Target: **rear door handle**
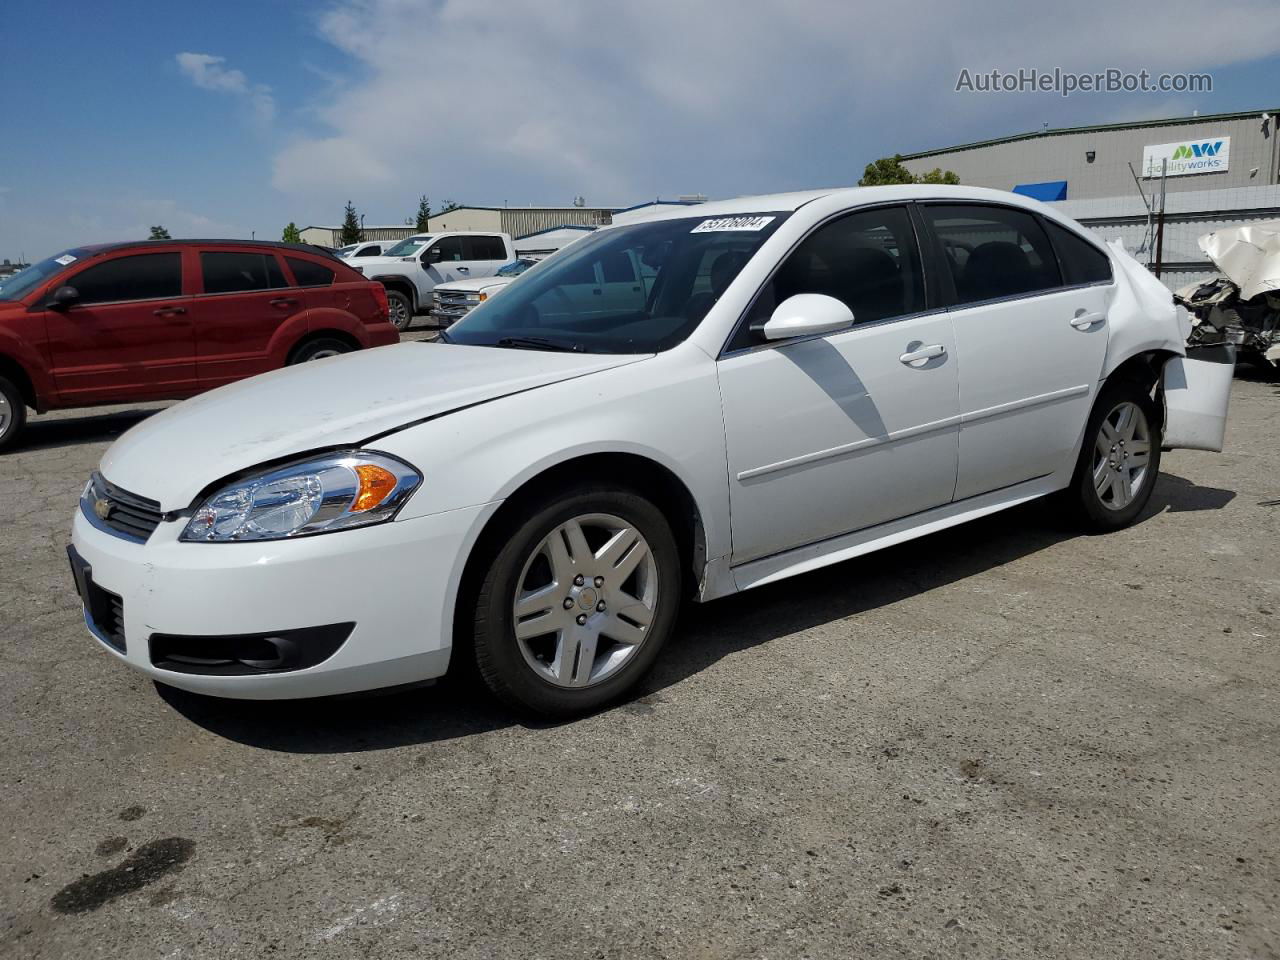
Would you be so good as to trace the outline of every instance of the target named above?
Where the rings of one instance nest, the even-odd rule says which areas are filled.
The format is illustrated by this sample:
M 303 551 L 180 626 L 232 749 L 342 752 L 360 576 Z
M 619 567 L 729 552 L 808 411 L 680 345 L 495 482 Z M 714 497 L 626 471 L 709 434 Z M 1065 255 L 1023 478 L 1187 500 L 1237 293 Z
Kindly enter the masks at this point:
M 1092 313 L 1082 310 L 1078 310 L 1070 322 L 1074 328 L 1082 330 L 1090 328 L 1096 324 L 1104 322 L 1106 318 L 1105 314 L 1096 312 Z
M 153 311 L 153 315 L 160 317 L 174 316 L 179 315 L 186 314 L 186 307 L 176 306 L 174 307 L 166 307 L 158 308 Z
M 911 366 L 934 358 L 945 356 L 946 350 L 942 344 L 935 344 L 921 347 L 917 349 L 903 354 L 899 359 L 901 363 Z

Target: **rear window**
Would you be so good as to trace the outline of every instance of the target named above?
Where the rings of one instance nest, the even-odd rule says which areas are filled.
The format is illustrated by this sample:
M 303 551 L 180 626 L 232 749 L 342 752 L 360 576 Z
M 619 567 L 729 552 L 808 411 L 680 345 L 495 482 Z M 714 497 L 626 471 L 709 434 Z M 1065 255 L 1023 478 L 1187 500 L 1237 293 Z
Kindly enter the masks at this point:
M 334 282 L 335 272 L 329 268 L 311 261 L 286 257 L 287 262 L 298 285 L 304 287 L 328 286 Z
M 266 290 L 287 287 L 287 283 L 273 254 L 242 252 L 203 252 L 200 256 L 205 294 L 212 294 Z
M 1073 285 L 1108 282 L 1112 279 L 1112 270 L 1109 258 L 1101 251 L 1073 232 L 1045 218 L 1044 222 L 1061 265 L 1064 283 L 1069 286 Z

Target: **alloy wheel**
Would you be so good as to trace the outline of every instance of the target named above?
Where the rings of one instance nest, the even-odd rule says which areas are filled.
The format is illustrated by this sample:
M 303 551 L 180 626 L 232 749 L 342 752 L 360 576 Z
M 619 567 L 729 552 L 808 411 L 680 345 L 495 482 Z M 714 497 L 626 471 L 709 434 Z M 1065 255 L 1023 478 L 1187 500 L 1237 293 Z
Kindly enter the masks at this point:
M 1102 505 L 1111 510 L 1122 510 L 1134 501 L 1148 481 L 1151 442 L 1150 425 L 1142 407 L 1130 400 L 1116 405 L 1101 422 L 1095 444 L 1092 462 L 1092 477 L 1095 490 Z
M 0 437 L 3 437 L 8 430 L 13 419 L 13 412 L 8 398 L 0 391 Z
M 604 682 L 630 662 L 647 639 L 657 609 L 658 567 L 650 546 L 634 525 L 608 513 L 577 516 L 555 527 L 530 553 L 518 578 L 512 606 L 514 634 L 526 664 L 542 679 L 558 687 L 585 688 Z

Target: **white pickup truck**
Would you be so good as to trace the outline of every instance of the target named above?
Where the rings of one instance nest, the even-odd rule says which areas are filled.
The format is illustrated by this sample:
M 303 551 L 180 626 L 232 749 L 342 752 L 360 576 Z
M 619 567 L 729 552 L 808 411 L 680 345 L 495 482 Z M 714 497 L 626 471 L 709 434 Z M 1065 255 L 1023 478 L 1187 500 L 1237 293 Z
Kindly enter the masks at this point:
M 475 306 L 497 294 L 537 261 L 530 258 L 521 258 L 504 265 L 492 276 L 474 278 L 437 284 L 433 292 L 433 303 L 430 310 L 431 318 L 447 326 L 464 316 Z
M 428 311 L 432 304 L 432 291 L 437 284 L 452 281 L 493 276 L 503 265 L 515 259 L 511 237 L 506 233 L 464 232 L 449 232 L 418 234 L 401 241 L 380 256 L 350 261 L 353 267 L 371 279 L 380 281 L 386 289 L 391 321 L 402 331 L 408 328 L 415 314 Z

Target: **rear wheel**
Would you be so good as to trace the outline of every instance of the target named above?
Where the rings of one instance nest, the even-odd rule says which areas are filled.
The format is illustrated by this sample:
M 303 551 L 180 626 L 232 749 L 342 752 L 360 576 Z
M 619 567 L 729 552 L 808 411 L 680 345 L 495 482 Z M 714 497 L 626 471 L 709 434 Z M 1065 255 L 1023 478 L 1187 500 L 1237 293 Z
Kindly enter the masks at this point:
M 495 552 L 477 596 L 474 614 L 474 649 L 479 672 L 492 691 L 511 706 L 547 716 L 568 716 L 593 710 L 624 695 L 648 671 L 674 627 L 681 597 L 680 563 L 674 537 L 662 513 L 651 502 L 629 491 L 599 487 L 581 487 L 534 506 L 515 520 L 503 545 Z
M 1161 455 L 1161 439 L 1157 406 L 1149 393 L 1137 382 L 1123 380 L 1103 387 L 1090 417 L 1071 489 L 1071 495 L 1079 517 L 1089 529 L 1101 532 L 1119 529 L 1132 523 L 1147 505 L 1158 475 Z
M 355 348 L 345 341 L 330 337 L 326 337 L 304 342 L 295 349 L 289 360 L 290 365 L 327 358 L 350 352 Z
M 389 318 L 398 331 L 404 331 L 408 329 L 413 319 L 413 308 L 410 298 L 402 292 L 393 290 L 387 290 L 386 294 L 388 302 Z
M 14 383 L 6 378 L 0 376 L 0 450 L 4 450 L 14 442 L 23 430 L 26 420 L 26 406 L 22 393 Z

